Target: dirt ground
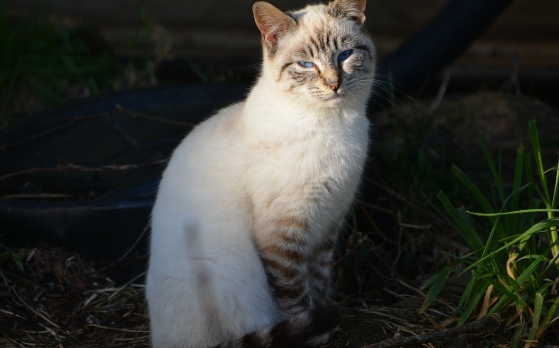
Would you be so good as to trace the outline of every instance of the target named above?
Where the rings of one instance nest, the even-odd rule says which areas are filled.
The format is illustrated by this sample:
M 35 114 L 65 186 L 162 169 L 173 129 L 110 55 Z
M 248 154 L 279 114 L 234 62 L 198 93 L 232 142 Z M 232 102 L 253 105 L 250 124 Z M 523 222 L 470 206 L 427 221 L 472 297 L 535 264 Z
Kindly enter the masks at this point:
M 3 251 L 4 258 L 0 275 L 0 347 L 25 347 L 29 346 L 52 347 L 142 347 L 149 346 L 149 330 L 142 285 L 133 281 L 122 286 L 114 283 L 76 255 L 57 248 L 40 248 Z M 354 298 L 349 297 L 338 305 L 344 315 L 341 326 L 327 347 L 361 347 L 400 335 L 419 335 L 437 330 L 437 322 L 443 322 L 449 317 L 434 309 L 420 315 L 416 311 L 421 302 L 420 297 L 408 296 L 406 301 L 401 301 L 398 305 L 385 307 L 369 306 L 363 301 L 359 305 Z M 455 337 L 437 343 L 432 347 L 459 347 Z

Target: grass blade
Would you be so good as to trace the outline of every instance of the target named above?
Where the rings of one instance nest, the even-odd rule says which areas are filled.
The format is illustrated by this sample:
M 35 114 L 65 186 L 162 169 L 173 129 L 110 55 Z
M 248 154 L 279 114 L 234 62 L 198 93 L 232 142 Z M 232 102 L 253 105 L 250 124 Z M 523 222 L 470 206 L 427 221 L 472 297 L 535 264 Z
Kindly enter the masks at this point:
M 464 304 L 468 303 L 469 300 L 474 290 L 474 286 L 476 285 L 478 277 L 476 273 L 474 273 L 471 279 L 463 293 L 456 308 L 456 312 L 458 312 L 463 308 Z
M 461 235 L 468 243 L 473 250 L 483 249 L 485 245 L 472 225 L 470 224 L 461 217 L 448 198 L 442 191 L 438 191 L 437 198 L 442 202 L 443 206 L 454 222 L 458 226 L 457 230 Z
M 531 120 L 529 124 L 530 135 L 533 149 L 534 157 L 536 164 L 537 172 L 540 179 L 540 183 L 542 187 L 543 195 L 544 200 L 546 201 L 546 205 L 550 205 L 550 200 L 547 182 L 545 178 L 545 171 L 543 166 L 543 162 L 541 154 L 541 150 L 537 130 L 536 120 Z
M 498 190 L 499 196 L 501 198 L 501 202 L 504 202 L 505 198 L 503 183 L 503 181 L 498 173 L 494 160 L 490 153 L 487 145 L 481 132 L 478 132 L 483 152 L 489 167 Z
M 450 274 L 451 269 L 455 267 L 459 262 L 453 262 L 443 268 L 440 273 L 431 278 L 432 282 L 431 286 L 427 294 L 427 296 L 423 304 L 419 310 L 419 313 L 422 313 L 433 303 L 445 284 Z
M 487 259 L 494 256 L 498 253 L 504 250 L 508 250 L 512 246 L 517 244 L 530 238 L 533 234 L 546 232 L 552 227 L 559 225 L 559 218 L 554 218 L 552 219 L 548 219 L 537 223 L 523 233 L 513 239 L 491 253 L 481 258 L 477 261 L 465 269 L 464 272 L 478 265 L 483 262 Z
M 506 212 L 490 213 L 486 213 L 472 212 L 468 211 L 469 214 L 479 216 L 484 216 L 488 217 L 495 216 L 501 216 L 514 215 L 532 213 L 542 213 L 555 212 L 559 212 L 559 209 L 524 209 L 526 210 L 521 210 Z
M 524 157 L 524 146 L 521 144 L 518 148 L 515 163 L 513 181 L 511 200 L 510 209 L 514 211 L 519 209 L 520 194 L 513 194 L 521 191 L 521 186 L 523 173 Z M 516 229 L 515 233 L 516 232 L 520 232 L 519 228 L 522 228 L 518 222 L 520 217 L 514 216 L 510 217 L 510 227 Z M 531 183 L 526 184 L 530 185 Z
M 469 190 L 474 196 L 482 208 L 486 213 L 494 213 L 495 211 L 492 205 L 482 193 L 479 189 L 464 172 L 460 170 L 457 166 L 453 165 L 452 170 L 454 174 Z
M 534 311 L 532 322 L 532 327 L 530 331 L 530 333 L 528 337 L 528 341 L 530 341 L 534 340 L 538 331 L 540 320 L 542 313 L 544 298 L 540 293 L 536 293 L 536 295 L 534 301 L 534 308 L 533 313 Z
M 480 280 L 483 284 L 475 291 L 475 295 L 471 299 L 468 304 L 465 308 L 457 325 L 461 325 L 468 320 L 471 315 L 473 311 L 484 296 L 490 283 L 485 280 Z

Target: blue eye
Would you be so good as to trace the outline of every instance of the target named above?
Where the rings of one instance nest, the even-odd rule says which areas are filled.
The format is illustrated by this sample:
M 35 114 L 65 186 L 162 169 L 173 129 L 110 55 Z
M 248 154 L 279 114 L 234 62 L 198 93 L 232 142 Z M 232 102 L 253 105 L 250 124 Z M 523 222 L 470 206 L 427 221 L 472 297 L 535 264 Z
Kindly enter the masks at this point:
M 314 67 L 314 64 L 311 62 L 303 61 L 299 61 L 298 64 L 302 67 L 306 68 L 310 68 Z
M 353 49 L 349 49 L 342 52 L 338 55 L 338 61 L 343 61 L 345 60 L 352 55 L 353 51 Z

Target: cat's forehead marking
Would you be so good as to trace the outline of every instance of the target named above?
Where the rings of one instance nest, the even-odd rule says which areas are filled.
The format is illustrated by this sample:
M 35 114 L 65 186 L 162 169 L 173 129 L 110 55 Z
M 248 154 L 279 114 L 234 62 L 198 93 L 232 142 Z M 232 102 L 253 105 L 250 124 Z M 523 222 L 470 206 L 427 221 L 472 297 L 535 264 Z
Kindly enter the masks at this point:
M 330 26 L 325 28 L 315 28 L 315 30 L 302 33 L 299 48 L 293 51 L 298 54 L 302 54 L 314 58 L 322 57 L 324 59 L 330 60 L 333 54 L 338 51 L 351 48 L 356 40 L 351 34 L 347 33 L 342 34 L 336 33 Z
M 331 17 L 325 10 L 319 12 L 314 16 L 309 16 L 308 18 L 304 18 L 298 21 L 298 26 L 301 32 L 304 36 L 319 40 L 325 43 L 346 44 L 353 40 L 356 33 L 352 25 L 345 21 L 340 21 L 339 19 Z

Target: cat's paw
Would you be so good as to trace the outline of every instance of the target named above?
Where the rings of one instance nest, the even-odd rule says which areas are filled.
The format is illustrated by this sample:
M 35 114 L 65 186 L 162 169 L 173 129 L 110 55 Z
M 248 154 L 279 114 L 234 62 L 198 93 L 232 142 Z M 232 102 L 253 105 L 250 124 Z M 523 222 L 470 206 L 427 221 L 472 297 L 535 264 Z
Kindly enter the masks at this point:
M 326 333 L 319 336 L 314 337 L 307 341 L 307 345 L 310 347 L 317 347 L 325 344 L 330 340 L 331 334 L 332 333 Z
M 325 344 L 330 340 L 331 334 L 330 332 L 311 338 L 306 343 L 308 347 L 317 347 Z
M 333 333 L 339 329 L 339 325 L 341 318 L 339 311 L 335 308 L 331 306 L 326 307 L 320 307 L 311 311 L 312 322 L 311 331 L 313 336 L 306 341 L 306 346 L 311 347 L 317 347 L 327 343 L 330 339 Z

